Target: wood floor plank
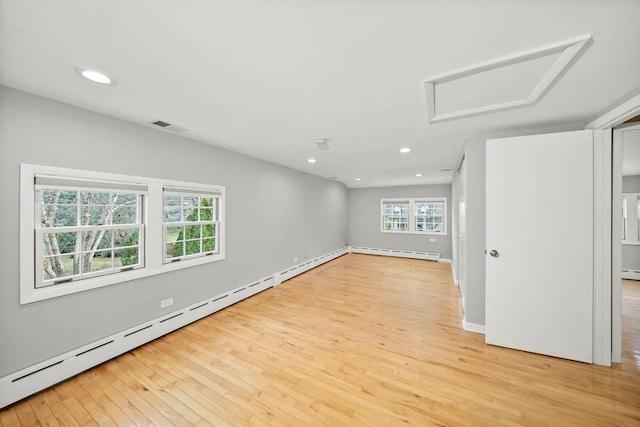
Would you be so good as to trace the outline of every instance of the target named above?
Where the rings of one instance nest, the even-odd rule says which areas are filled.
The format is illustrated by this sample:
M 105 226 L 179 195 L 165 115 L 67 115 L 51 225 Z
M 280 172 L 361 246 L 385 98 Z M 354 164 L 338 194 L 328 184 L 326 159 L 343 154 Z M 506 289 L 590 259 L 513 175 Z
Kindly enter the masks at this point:
M 41 425 L 35 413 L 34 413 L 28 400 L 23 400 L 17 404 L 15 408 L 15 412 L 19 421 L 21 426 L 36 426 Z
M 43 394 L 41 394 L 28 401 L 31 408 L 38 419 L 39 423 L 44 426 L 51 426 L 53 427 L 60 426 L 60 424 L 55 416 L 48 406 L 44 398 Z
M 0 426 L 4 427 L 15 426 L 21 426 L 20 420 L 15 409 L 16 405 L 8 408 L 0 411 Z
M 0 411 L 0 426 L 47 425 L 140 425 L 326 426 L 355 425 L 378 426 L 414 425 L 427 426 L 609 426 L 640 425 L 640 282 L 623 281 L 623 362 L 608 368 L 486 345 L 483 335 L 462 331 L 460 298 L 448 264 L 418 260 L 349 254 L 294 278 Z

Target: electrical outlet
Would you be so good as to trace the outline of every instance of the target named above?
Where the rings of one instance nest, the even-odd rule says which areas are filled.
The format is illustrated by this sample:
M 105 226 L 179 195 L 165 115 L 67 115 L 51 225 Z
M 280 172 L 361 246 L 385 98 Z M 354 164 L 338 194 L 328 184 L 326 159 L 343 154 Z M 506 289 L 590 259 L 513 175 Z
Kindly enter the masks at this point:
M 429 238 L 430 242 L 436 242 L 436 238 L 430 238 L 430 240 Z
M 165 308 L 169 307 L 174 304 L 173 298 L 169 298 L 167 299 L 161 300 L 160 304 L 160 308 Z
M 293 260 L 293 262 L 298 262 L 298 257 L 294 257 Z

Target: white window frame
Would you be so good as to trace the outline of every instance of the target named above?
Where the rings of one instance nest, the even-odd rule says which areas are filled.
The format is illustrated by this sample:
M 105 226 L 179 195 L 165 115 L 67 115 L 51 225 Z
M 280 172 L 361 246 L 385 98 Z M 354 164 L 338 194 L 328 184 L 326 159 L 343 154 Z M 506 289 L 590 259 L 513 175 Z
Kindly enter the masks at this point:
M 214 250 L 210 251 L 202 251 L 202 243 L 205 238 L 201 235 L 198 240 L 200 241 L 201 251 L 195 254 L 172 257 L 167 257 L 166 249 L 163 253 L 163 264 L 171 263 L 206 256 L 211 256 L 220 253 L 219 236 L 220 223 L 219 219 L 220 215 L 221 196 L 219 192 L 205 192 L 201 189 L 185 188 L 180 188 L 165 186 L 163 193 L 163 214 L 165 206 L 164 203 L 164 196 L 192 197 L 207 198 L 211 198 L 215 201 L 212 209 L 214 217 L 210 220 L 204 220 L 200 219 L 193 221 L 187 221 L 184 217 L 180 221 L 174 222 L 166 221 L 163 217 L 163 247 L 167 248 L 166 233 L 167 228 L 174 227 L 183 227 L 213 225 L 215 230 L 213 238 L 214 244 Z M 184 211 L 182 205 L 180 211 Z M 186 240 L 185 243 L 190 240 Z
M 447 207 L 447 197 L 423 197 L 421 198 L 389 198 L 381 199 L 380 208 L 380 231 L 384 233 L 414 234 L 427 235 L 434 235 L 447 236 L 447 229 L 448 216 Z M 425 202 L 443 202 L 443 231 L 423 230 L 418 230 L 416 225 L 417 219 L 420 215 L 416 215 L 416 204 Z M 397 204 L 401 203 L 408 204 L 408 227 L 406 230 L 396 229 L 385 229 L 385 213 L 384 208 L 385 204 L 393 204 Z
M 225 258 L 225 187 L 217 185 L 98 172 L 29 164 L 22 164 L 20 170 L 20 305 L 71 294 L 114 284 L 221 260 Z M 97 275 L 80 280 L 74 280 L 50 286 L 36 287 L 36 275 L 43 267 L 37 264 L 36 247 L 36 196 L 35 177 L 41 175 L 47 175 L 85 181 L 129 183 L 146 187 L 146 194 L 143 198 L 142 221 L 144 232 L 140 241 L 141 249 L 140 256 L 143 267 L 114 274 Z M 219 196 L 217 235 L 218 243 L 218 252 L 207 256 L 184 259 L 180 262 L 164 263 L 163 200 L 163 189 L 166 187 L 187 188 L 207 194 L 215 192 Z
M 144 267 L 144 235 L 145 231 L 143 211 L 145 199 L 147 194 L 146 187 L 137 185 L 132 187 L 144 187 L 142 188 L 127 189 L 131 184 L 125 183 L 124 188 L 117 188 L 122 183 L 104 181 L 96 183 L 95 181 L 62 179 L 56 177 L 52 178 L 48 175 L 36 176 L 35 191 L 34 221 L 35 233 L 35 287 L 39 289 L 48 286 L 57 286 L 64 282 L 84 280 L 94 277 L 120 273 Z M 81 263 L 79 273 L 70 275 L 55 279 L 45 280 L 37 266 L 42 266 L 44 261 L 43 238 L 45 234 L 54 233 L 80 233 L 89 231 L 108 232 L 121 229 L 138 230 L 138 264 L 130 266 L 115 267 L 91 272 L 83 272 Z M 41 227 L 42 206 L 41 201 L 41 193 L 47 190 L 61 190 L 78 192 L 127 193 L 137 195 L 136 223 L 124 224 L 84 225 Z M 82 205 L 79 193 L 76 205 L 78 219 Z M 38 177 L 47 182 L 38 184 Z M 75 253 L 60 255 L 69 256 Z M 100 183 L 101 187 L 95 185 Z
M 387 232 L 397 232 L 404 233 L 410 230 L 411 215 L 410 217 L 411 209 L 411 205 L 409 199 L 383 199 L 381 202 L 381 227 L 382 231 Z M 407 205 L 407 214 L 398 213 L 388 214 L 385 211 L 385 205 Z M 406 229 L 396 228 L 385 229 L 385 219 L 388 217 L 397 220 L 398 223 L 405 223 L 406 219 Z

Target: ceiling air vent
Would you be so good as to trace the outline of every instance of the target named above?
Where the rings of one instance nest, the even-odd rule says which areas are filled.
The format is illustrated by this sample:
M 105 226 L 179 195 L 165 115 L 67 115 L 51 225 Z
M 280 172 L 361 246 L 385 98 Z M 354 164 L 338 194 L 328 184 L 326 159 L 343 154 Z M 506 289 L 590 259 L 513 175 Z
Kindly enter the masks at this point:
M 167 131 L 171 131 L 173 133 L 181 133 L 187 131 L 188 129 L 183 127 L 166 122 L 162 120 L 157 120 L 152 122 L 151 123 L 151 124 L 160 128 Z

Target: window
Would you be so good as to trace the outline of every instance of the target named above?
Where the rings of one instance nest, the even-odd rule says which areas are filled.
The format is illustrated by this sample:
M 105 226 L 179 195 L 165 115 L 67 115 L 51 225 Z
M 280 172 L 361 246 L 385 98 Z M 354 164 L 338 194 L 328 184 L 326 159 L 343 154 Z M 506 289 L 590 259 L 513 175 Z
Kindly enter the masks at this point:
M 445 201 L 417 201 L 415 204 L 415 230 L 422 232 L 435 232 L 442 233 L 445 228 L 444 217 Z
M 21 166 L 20 189 L 20 303 L 24 304 L 220 260 L 225 258 L 224 187 L 214 185 L 25 164 Z
M 409 202 L 383 202 L 383 219 L 384 229 L 388 231 L 395 230 L 399 230 L 404 231 L 408 230 L 409 206 Z
M 216 232 L 219 227 L 219 220 L 218 208 L 220 204 L 220 198 L 218 193 L 205 194 L 197 190 L 180 190 L 165 188 L 163 213 L 164 217 L 164 230 L 163 234 L 165 251 L 164 262 L 172 262 L 184 259 L 215 254 L 219 252 L 219 246 Z
M 35 176 L 35 230 L 36 274 L 35 287 L 39 288 L 97 276 L 127 271 L 144 266 L 144 228 L 142 220 L 143 197 L 146 193 L 146 186 L 133 184 L 89 181 L 47 176 Z
M 412 198 L 408 199 L 381 199 L 382 209 L 381 231 L 386 232 L 392 232 L 422 234 L 438 234 L 447 235 L 446 222 L 447 202 L 446 198 Z

